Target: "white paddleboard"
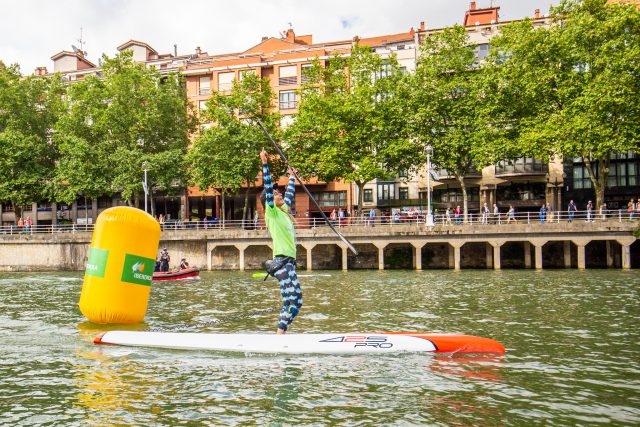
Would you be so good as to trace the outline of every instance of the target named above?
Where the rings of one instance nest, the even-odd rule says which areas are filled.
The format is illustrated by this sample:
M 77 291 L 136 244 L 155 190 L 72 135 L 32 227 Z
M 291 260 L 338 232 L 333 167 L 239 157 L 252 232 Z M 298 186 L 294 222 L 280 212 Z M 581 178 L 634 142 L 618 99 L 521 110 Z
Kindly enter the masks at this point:
M 201 333 L 124 331 L 108 331 L 94 338 L 94 343 L 157 348 L 222 351 L 256 353 L 321 354 L 348 354 L 410 352 L 504 352 L 504 348 L 497 342 L 489 339 L 471 336 L 454 334 L 392 333 L 334 333 L 292 334 L 278 335 L 274 333 L 264 334 L 249 334 L 245 333 L 233 334 Z M 442 345 L 439 349 L 438 340 Z

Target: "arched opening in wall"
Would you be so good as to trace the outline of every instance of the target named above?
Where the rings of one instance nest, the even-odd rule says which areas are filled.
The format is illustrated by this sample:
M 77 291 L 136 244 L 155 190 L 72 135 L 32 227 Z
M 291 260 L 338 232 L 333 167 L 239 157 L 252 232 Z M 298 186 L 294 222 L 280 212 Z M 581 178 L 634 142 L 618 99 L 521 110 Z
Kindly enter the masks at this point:
M 621 246 L 617 241 L 609 240 L 594 240 L 585 245 L 585 268 L 621 268 L 622 264 L 621 253 Z
M 542 249 L 542 263 L 543 269 L 552 269 L 577 268 L 577 247 L 572 241 L 550 241 L 545 244 Z
M 216 246 L 212 251 L 211 270 L 232 270 L 239 269 L 239 249 L 232 245 L 220 245 L 222 246 Z
M 335 244 L 317 244 L 312 250 L 312 270 L 335 269 L 342 269 L 342 248 Z
M 630 267 L 633 268 L 640 268 L 640 240 L 636 240 L 630 247 Z
M 391 243 L 386 246 L 384 250 L 384 269 L 410 269 L 414 268 L 414 248 L 412 244 L 396 243 Z
M 450 262 L 450 255 L 453 257 L 452 247 L 447 243 L 427 243 L 422 248 L 422 263 L 423 269 L 448 269 L 453 268 L 453 261 Z
M 265 245 L 249 245 L 245 250 L 245 269 L 250 270 L 263 270 L 263 262 L 272 258 L 272 250 L 269 246 Z
M 516 269 L 528 268 L 525 260 L 525 245 L 530 245 L 530 242 L 524 242 L 518 241 L 516 242 L 507 242 L 502 245 L 500 249 L 501 263 L 501 269 L 509 269 L 511 268 Z M 533 252 L 532 248 L 529 253 Z M 530 263 L 534 263 L 532 259 Z
M 353 244 L 359 254 L 356 256 L 349 250 L 347 259 L 348 269 L 378 269 L 378 249 L 375 245 L 368 243 L 364 244 Z
M 460 268 L 479 269 L 483 269 L 487 268 L 487 242 L 466 242 L 460 249 Z

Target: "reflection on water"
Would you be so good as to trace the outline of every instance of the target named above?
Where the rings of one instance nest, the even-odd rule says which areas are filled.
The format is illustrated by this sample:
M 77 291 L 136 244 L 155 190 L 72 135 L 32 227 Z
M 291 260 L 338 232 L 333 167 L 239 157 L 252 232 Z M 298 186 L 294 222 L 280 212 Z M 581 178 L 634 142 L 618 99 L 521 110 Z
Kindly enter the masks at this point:
M 146 324 L 107 326 L 87 322 L 76 307 L 82 284 L 80 274 L 0 274 L 0 425 L 201 425 L 242 424 L 290 425 L 294 424 L 415 425 L 584 425 L 598 423 L 629 425 L 640 423 L 640 381 L 637 272 L 603 271 L 545 271 L 331 272 L 329 276 L 304 277 L 305 307 L 291 329 L 295 332 L 332 332 L 390 330 L 467 333 L 499 339 L 507 349 L 506 356 L 447 356 L 424 354 L 365 356 L 263 355 L 164 350 L 92 345 L 96 333 L 113 329 L 171 328 L 269 308 L 278 303 L 278 284 L 251 278 L 250 272 L 203 273 L 201 282 L 153 284 Z M 275 313 L 208 326 L 207 332 L 274 332 Z

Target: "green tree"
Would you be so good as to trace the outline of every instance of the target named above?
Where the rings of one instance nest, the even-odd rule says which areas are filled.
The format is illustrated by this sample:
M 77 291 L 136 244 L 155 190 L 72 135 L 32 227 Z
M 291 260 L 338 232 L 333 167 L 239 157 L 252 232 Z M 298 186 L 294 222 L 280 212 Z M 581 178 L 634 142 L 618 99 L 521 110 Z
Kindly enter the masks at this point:
M 259 119 L 276 138 L 280 116 L 272 111 L 272 102 L 274 95 L 268 79 L 257 76 L 253 73 L 246 73 L 240 81 L 234 81 L 230 94 L 215 92 L 207 103 L 207 108 L 202 114 L 201 121 L 213 125 L 203 131 L 194 141 L 188 156 L 189 171 L 191 180 L 202 192 L 212 188 L 217 189 L 222 194 L 222 220 L 225 221 L 225 195 L 237 193 L 245 186 L 245 200 L 242 218 L 246 221 L 249 194 L 255 183 L 260 167 L 259 153 L 262 147 L 268 147 L 269 143 L 262 131 L 253 123 Z M 274 174 L 282 169 L 275 165 Z
M 308 72 L 309 82 L 303 85 L 299 110 L 294 122 L 286 131 L 290 159 L 306 177 L 313 175 L 324 181 L 342 180 L 355 183 L 359 190 L 358 208 L 362 211 L 363 201 L 363 188 L 366 183 L 377 178 L 388 178 L 395 175 L 401 170 L 414 170 L 420 157 L 419 147 L 408 137 L 403 99 L 405 84 L 404 76 L 395 58 L 381 59 L 371 48 L 356 45 L 348 58 L 338 56 L 332 57 L 324 67 L 317 59 Z
M 22 205 L 45 200 L 52 200 L 55 165 L 58 155 L 55 145 L 51 141 L 51 131 L 60 113 L 64 88 L 59 77 L 47 79 L 33 76 L 23 77 L 20 73 L 18 65 L 6 66 L 0 61 L 0 200 L 11 203 L 17 219 L 22 216 Z
M 183 78 L 175 73 L 164 75 L 133 61 L 132 52 L 126 51 L 113 58 L 103 57 L 102 75 L 89 77 L 70 86 L 69 93 L 68 113 L 57 125 L 55 137 L 62 155 L 57 174 L 60 200 L 71 202 L 79 193 L 92 198 L 118 191 L 130 205 L 137 204 L 142 191 L 143 162 L 147 162 L 149 166 L 149 190 L 181 191 L 186 183 L 184 159 L 189 142 L 189 133 L 195 129 L 196 121 L 187 100 Z
M 501 35 L 493 39 L 494 53 L 490 59 L 501 83 L 497 89 L 503 92 L 513 107 L 511 121 L 517 134 L 517 142 L 520 147 L 538 156 L 561 154 L 566 159 L 582 157 L 594 189 L 597 208 L 603 203 L 612 154 L 639 150 L 640 115 L 640 12 L 635 5 L 607 5 L 606 0 L 565 1 L 556 8 L 552 8 L 550 28 L 537 27 L 529 20 L 505 26 Z
M 467 32 L 463 26 L 455 26 L 428 37 L 422 47 L 416 71 L 412 78 L 410 102 L 413 106 L 413 114 L 411 118 L 412 133 L 420 145 L 433 147 L 432 161 L 437 168 L 445 170 L 459 182 L 463 197 L 464 220 L 467 221 L 468 204 L 467 189 L 465 178 L 471 172 L 493 163 L 497 155 L 489 144 L 489 132 L 481 118 L 483 113 L 482 100 L 485 94 L 486 77 L 484 68 L 476 61 L 474 46 L 470 46 Z

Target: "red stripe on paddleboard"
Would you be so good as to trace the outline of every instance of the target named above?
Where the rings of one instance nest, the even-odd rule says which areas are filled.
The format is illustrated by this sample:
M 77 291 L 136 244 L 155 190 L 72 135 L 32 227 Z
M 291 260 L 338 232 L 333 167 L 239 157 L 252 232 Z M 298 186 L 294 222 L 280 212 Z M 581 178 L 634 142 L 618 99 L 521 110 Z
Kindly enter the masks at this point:
M 504 346 L 499 342 L 495 340 L 487 338 L 469 335 L 447 334 L 418 333 L 404 332 L 384 332 L 384 334 L 397 335 L 406 335 L 431 341 L 436 347 L 436 353 L 494 353 L 501 354 L 505 353 Z

